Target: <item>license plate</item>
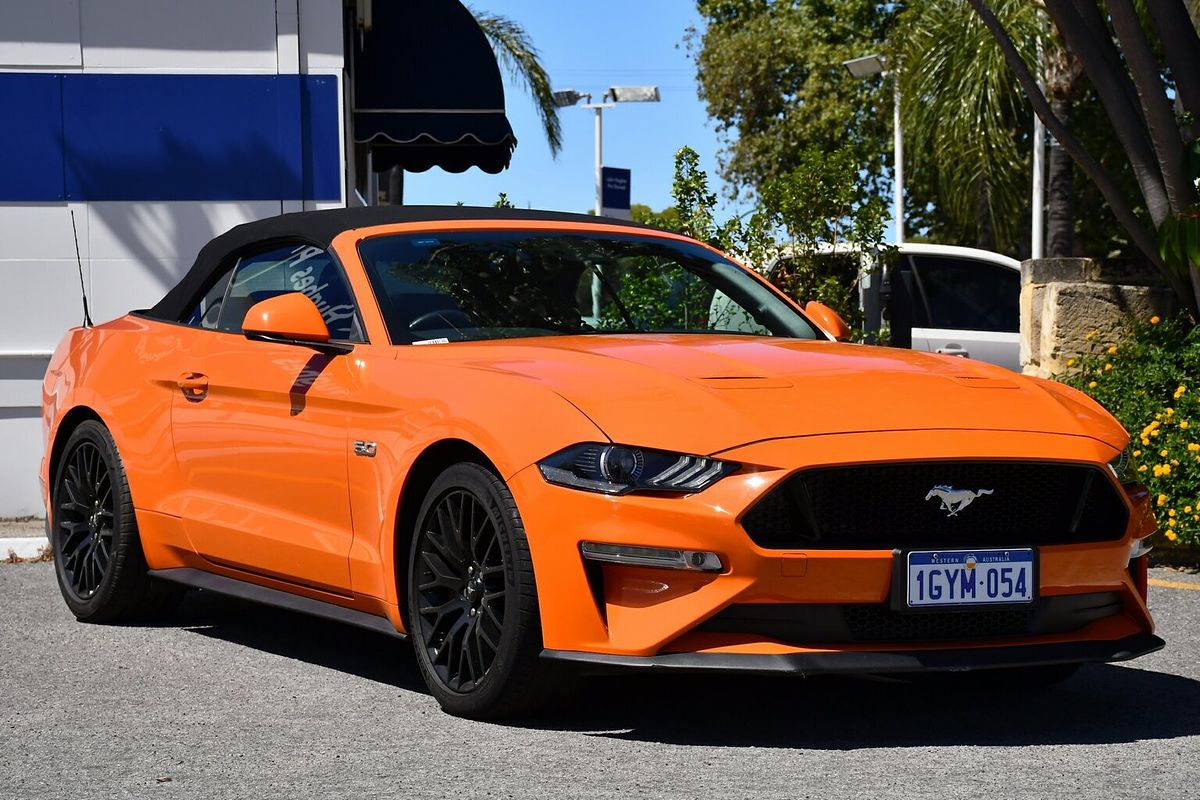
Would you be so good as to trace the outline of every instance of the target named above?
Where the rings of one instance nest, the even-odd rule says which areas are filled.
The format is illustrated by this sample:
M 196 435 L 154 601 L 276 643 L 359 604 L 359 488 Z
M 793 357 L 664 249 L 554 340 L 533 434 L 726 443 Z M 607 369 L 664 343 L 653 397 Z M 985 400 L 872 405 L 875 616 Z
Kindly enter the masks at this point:
M 1033 602 L 1036 592 L 1033 549 L 998 549 L 988 550 L 913 551 L 907 554 L 906 566 L 907 588 L 907 606 L 911 608 L 1005 604 L 1025 604 Z

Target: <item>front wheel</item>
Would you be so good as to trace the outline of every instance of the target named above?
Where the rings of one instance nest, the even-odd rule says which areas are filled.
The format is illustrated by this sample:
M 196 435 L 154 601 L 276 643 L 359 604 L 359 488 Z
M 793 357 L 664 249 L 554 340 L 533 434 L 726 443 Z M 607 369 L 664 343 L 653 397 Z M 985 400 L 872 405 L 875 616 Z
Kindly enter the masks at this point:
M 478 464 L 463 462 L 450 467 L 433 483 L 420 509 L 409 560 L 408 603 L 409 624 L 419 667 L 430 691 L 447 713 L 477 719 L 513 716 L 538 710 L 547 697 L 551 666 L 539 660 L 542 644 L 535 582 L 526 536 L 514 499 L 501 479 Z

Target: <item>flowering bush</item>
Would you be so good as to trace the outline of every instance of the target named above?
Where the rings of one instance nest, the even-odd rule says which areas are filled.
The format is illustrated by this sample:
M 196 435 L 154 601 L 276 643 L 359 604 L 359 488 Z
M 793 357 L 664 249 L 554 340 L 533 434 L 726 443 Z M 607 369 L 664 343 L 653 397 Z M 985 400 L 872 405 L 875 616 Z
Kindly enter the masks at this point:
M 1067 361 L 1068 371 L 1058 379 L 1090 395 L 1113 413 L 1131 434 L 1132 473 L 1149 487 L 1155 499 L 1156 512 L 1164 537 L 1172 543 L 1200 545 L 1200 330 L 1184 319 L 1163 320 L 1156 316 L 1146 320 L 1131 320 L 1123 337 L 1117 342 L 1102 342 L 1095 331 L 1088 335 L 1085 352 Z

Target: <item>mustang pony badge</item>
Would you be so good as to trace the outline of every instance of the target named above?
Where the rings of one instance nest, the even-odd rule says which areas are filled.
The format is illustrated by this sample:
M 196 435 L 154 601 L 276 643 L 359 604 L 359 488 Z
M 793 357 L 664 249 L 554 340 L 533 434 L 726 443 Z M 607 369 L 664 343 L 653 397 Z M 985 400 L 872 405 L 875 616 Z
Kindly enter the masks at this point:
M 930 489 L 925 498 L 926 502 L 935 497 L 940 499 L 943 510 L 947 512 L 947 516 L 955 516 L 980 496 L 994 494 L 992 489 L 980 489 L 975 491 L 963 489 L 956 489 L 948 485 L 937 485 Z

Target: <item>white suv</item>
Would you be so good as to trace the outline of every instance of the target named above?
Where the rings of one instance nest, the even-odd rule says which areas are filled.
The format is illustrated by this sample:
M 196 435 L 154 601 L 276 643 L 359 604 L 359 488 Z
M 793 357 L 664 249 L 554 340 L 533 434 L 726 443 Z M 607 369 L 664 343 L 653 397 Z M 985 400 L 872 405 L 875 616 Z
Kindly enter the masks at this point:
M 860 271 L 859 292 L 867 332 L 879 331 L 882 318 L 889 322 L 891 345 L 982 360 L 1020 372 L 1021 367 L 1019 353 L 1019 317 L 1020 261 L 986 250 L 954 246 L 908 243 L 897 245 L 898 258 L 880 270 L 867 269 L 868 264 Z M 774 270 L 778 260 L 767 271 L 768 277 Z M 833 255 L 842 248 L 830 248 Z

